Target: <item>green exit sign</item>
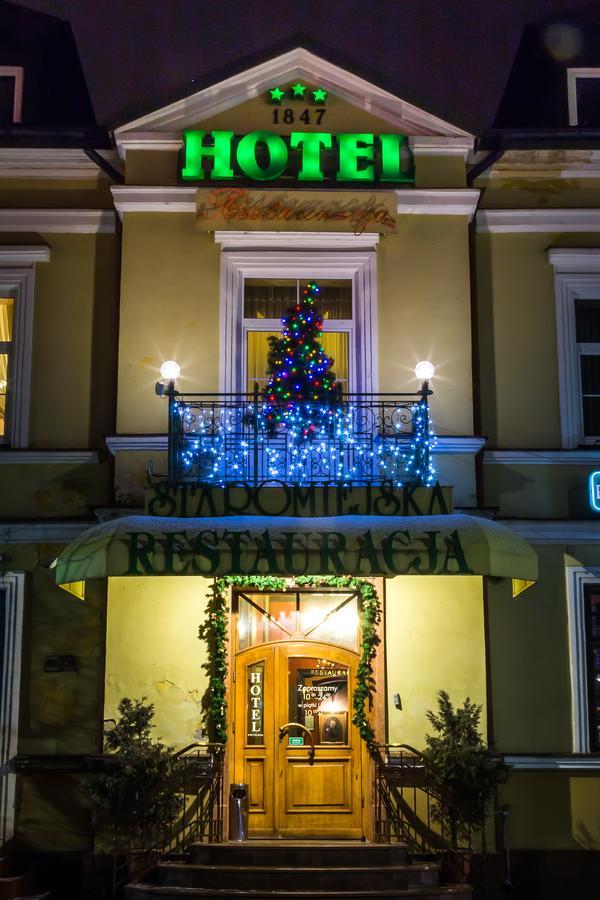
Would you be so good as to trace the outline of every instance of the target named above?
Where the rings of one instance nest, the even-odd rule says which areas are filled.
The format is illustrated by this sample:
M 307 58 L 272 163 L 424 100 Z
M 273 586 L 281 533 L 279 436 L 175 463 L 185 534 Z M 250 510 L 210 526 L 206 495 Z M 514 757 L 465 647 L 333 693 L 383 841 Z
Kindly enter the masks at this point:
M 289 746 L 303 746 L 304 744 L 304 738 L 301 736 L 290 736 L 289 739 Z
M 232 131 L 215 131 L 191 130 L 184 133 L 185 150 L 183 164 L 180 174 L 183 181 L 229 181 L 240 178 L 255 181 L 270 181 L 282 178 L 306 182 L 394 183 L 412 183 L 414 179 L 411 156 L 404 135 L 396 134 L 309 132 L 294 131 L 287 137 L 268 131 L 260 130 L 237 137 Z

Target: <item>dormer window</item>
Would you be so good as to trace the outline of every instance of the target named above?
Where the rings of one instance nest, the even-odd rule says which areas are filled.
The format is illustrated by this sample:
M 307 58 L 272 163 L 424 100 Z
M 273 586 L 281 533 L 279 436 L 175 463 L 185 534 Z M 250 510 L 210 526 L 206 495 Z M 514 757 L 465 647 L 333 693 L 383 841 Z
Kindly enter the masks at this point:
M 7 127 L 21 122 L 24 68 L 15 66 L 0 66 L 0 127 Z
M 568 68 L 567 73 L 568 102 L 569 114 L 569 125 L 585 128 L 600 128 L 600 67 L 596 68 Z

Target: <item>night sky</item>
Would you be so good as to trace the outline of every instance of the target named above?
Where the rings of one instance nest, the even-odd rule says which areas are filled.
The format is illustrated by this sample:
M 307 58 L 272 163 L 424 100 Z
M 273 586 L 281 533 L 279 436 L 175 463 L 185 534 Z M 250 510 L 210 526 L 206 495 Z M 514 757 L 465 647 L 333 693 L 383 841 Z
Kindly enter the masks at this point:
M 278 2 L 227 0 L 15 0 L 19 5 L 67 19 L 71 24 L 98 121 L 113 126 L 191 91 L 195 79 L 200 86 L 293 45 L 307 45 L 308 36 L 321 54 L 377 83 L 393 93 L 467 129 L 480 132 L 493 122 L 525 25 L 560 15 L 568 23 L 571 15 L 599 6 L 564 0 L 369 0 Z

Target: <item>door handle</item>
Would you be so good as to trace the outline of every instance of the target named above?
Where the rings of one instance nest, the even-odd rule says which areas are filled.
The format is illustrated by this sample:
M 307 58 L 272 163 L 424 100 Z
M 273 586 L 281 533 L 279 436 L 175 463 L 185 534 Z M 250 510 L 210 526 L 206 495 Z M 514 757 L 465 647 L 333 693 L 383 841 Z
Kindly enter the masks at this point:
M 299 723 L 293 722 L 288 722 L 280 727 L 279 732 L 279 743 L 283 740 L 284 735 L 289 732 L 290 728 L 297 728 L 307 733 L 310 741 L 310 747 L 308 751 L 308 759 L 311 766 L 314 764 L 315 752 L 314 739 L 311 731 L 305 726 Z

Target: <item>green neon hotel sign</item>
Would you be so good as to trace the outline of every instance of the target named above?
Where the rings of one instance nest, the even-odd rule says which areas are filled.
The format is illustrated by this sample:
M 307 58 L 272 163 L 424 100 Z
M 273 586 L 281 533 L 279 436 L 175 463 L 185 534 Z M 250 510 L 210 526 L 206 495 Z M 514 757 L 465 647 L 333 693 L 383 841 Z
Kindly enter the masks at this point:
M 184 181 L 230 181 L 241 178 L 264 182 L 284 178 L 296 179 L 301 182 L 321 182 L 326 181 L 369 183 L 412 183 L 414 179 L 405 136 L 398 134 L 307 132 L 294 131 L 287 137 L 268 131 L 255 131 L 239 137 L 230 131 L 191 130 L 184 132 L 184 160 L 180 175 Z

